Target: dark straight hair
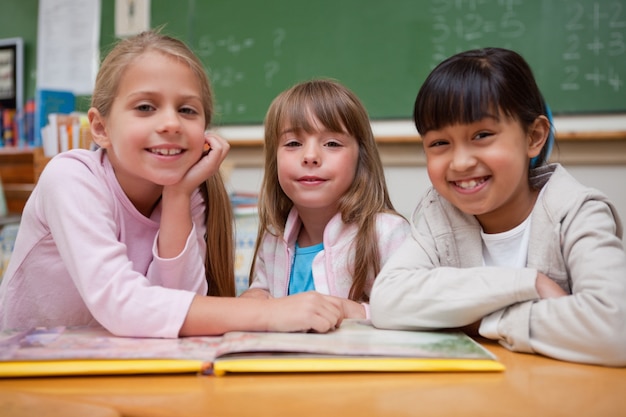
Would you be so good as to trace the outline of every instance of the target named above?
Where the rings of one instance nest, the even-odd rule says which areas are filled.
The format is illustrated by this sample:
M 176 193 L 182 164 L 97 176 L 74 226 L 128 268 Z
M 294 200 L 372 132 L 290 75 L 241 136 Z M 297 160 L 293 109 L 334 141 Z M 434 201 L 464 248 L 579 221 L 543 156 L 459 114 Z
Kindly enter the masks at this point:
M 415 101 L 413 117 L 415 125 L 420 135 L 455 124 L 469 124 L 489 116 L 499 118 L 503 116 L 518 120 L 525 130 L 540 116 L 544 115 L 550 120 L 551 126 L 550 136 L 541 152 L 533 161 L 533 166 L 546 164 L 552 146 L 553 138 L 551 114 L 540 91 L 530 67 L 523 57 L 515 51 L 501 48 L 484 48 L 466 51 L 455 55 L 443 61 L 429 74 L 419 91 Z

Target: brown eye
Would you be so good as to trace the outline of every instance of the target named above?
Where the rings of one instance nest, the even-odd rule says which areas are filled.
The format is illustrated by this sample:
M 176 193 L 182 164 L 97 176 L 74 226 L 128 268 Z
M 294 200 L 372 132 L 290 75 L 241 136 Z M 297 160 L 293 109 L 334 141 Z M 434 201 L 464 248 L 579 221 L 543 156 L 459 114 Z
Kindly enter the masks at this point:
M 447 145 L 448 143 L 447 141 L 443 140 L 438 140 L 434 141 L 429 144 L 428 145 L 429 148 L 433 148 Z
M 195 109 L 187 107 L 186 107 L 179 109 L 179 112 L 190 115 L 194 115 L 199 113 L 195 110 Z
M 477 134 L 476 134 L 474 138 L 474 139 L 478 140 L 486 138 L 493 135 L 492 134 L 491 132 L 481 132 Z
M 136 106 L 135 109 L 141 112 L 148 112 L 154 110 L 154 107 L 148 104 L 143 104 Z

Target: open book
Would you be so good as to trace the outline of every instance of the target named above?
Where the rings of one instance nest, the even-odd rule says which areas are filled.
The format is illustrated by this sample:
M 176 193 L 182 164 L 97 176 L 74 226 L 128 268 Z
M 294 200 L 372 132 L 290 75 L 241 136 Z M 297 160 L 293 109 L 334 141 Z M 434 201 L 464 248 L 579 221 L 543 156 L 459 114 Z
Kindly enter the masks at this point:
M 346 319 L 339 329 L 325 334 L 310 333 L 230 332 L 221 337 L 186 337 L 175 339 L 133 338 L 115 337 L 102 328 L 43 328 L 22 332 L 7 332 L 0 334 L 0 377 L 106 374 L 174 373 L 193 372 L 218 375 L 246 372 L 373 372 L 501 371 L 505 368 L 492 354 L 465 334 L 458 332 L 427 332 L 380 330 L 363 321 Z

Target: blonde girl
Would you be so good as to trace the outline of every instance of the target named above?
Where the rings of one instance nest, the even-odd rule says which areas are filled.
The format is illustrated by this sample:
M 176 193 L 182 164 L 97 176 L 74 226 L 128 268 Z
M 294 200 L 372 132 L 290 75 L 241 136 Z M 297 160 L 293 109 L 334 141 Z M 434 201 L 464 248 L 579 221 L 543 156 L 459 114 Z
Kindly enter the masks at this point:
M 279 297 L 311 290 L 342 298 L 347 317 L 369 317 L 368 301 L 374 279 L 383 264 L 408 234 L 408 222 L 394 210 L 388 194 L 383 169 L 366 110 L 358 98 L 346 87 L 334 81 L 321 79 L 300 83 L 280 94 L 269 107 L 265 122 L 265 169 L 259 203 L 260 227 L 251 274 L 251 288 L 244 296 Z
M 0 324 L 3 329 L 48 326 L 101 325 L 116 335 L 155 337 L 220 334 L 230 330 L 326 331 L 337 326 L 343 317 L 342 305 L 332 298 L 315 295 L 278 300 L 248 300 L 234 298 L 232 211 L 218 170 L 229 149 L 228 143 L 218 136 L 205 133 L 210 125 L 213 110 L 211 89 L 202 64 L 183 42 L 155 31 L 149 31 L 119 42 L 102 62 L 88 113 L 93 138 L 99 147 L 97 151 L 75 150 L 58 155 L 49 162 L 25 207 L 12 258 L 0 290 Z

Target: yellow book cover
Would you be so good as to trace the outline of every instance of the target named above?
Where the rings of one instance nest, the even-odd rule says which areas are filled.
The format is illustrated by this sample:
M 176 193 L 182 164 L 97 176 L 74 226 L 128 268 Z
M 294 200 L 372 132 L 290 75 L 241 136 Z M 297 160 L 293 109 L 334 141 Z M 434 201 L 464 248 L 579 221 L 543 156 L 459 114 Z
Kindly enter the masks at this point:
M 102 328 L 41 328 L 23 332 L 5 332 L 0 335 L 0 377 L 16 377 L 106 374 L 197 373 L 221 376 L 234 373 L 293 372 L 411 372 L 504 371 L 504 366 L 490 352 L 465 334 L 458 332 L 425 332 L 376 329 L 366 322 L 358 320 L 345 320 L 337 330 L 325 334 L 310 333 L 230 332 L 221 337 L 186 337 L 175 339 L 137 338 L 115 337 Z

